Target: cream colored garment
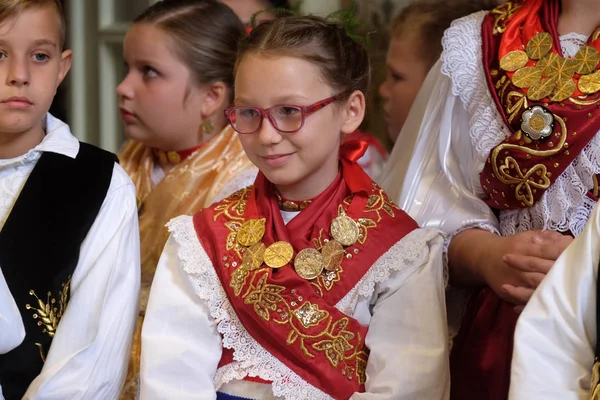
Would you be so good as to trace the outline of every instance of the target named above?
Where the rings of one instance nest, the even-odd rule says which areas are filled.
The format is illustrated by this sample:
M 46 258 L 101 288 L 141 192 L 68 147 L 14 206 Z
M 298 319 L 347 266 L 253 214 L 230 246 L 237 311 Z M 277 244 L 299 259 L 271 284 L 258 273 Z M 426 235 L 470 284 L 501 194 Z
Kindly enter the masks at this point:
M 561 255 L 536 291 L 518 320 L 515 337 L 509 400 L 583 400 L 588 398 L 597 335 L 596 328 L 597 315 L 596 304 L 597 299 L 596 290 L 600 252 L 600 208 L 596 207 L 584 230 Z

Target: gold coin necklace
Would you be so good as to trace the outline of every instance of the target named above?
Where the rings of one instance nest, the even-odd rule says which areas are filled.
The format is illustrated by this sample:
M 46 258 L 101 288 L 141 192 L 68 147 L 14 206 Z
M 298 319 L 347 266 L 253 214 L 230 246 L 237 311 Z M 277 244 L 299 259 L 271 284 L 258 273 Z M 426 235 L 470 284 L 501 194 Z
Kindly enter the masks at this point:
M 345 253 L 345 247 L 352 246 L 359 240 L 360 230 L 358 223 L 346 214 L 340 205 L 337 217 L 332 221 L 330 228 L 331 240 L 326 240 L 320 251 L 314 248 L 306 248 L 299 251 L 295 257 L 292 245 L 284 241 L 277 241 L 267 247 L 261 242 L 265 233 L 266 218 L 246 220 L 238 230 L 236 238 L 238 244 L 243 248 L 242 267 L 250 271 L 256 270 L 265 264 L 273 269 L 277 269 L 289 264 L 293 259 L 295 272 L 301 277 L 307 280 L 312 280 L 318 277 L 324 271 L 335 271 L 341 266 Z

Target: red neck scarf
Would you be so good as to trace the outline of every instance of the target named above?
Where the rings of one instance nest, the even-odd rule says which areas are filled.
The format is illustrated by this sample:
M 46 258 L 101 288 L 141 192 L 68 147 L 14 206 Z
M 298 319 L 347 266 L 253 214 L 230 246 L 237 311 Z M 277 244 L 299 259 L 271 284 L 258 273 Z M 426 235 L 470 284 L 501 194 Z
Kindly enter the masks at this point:
M 307 382 L 335 398 L 349 398 L 353 393 L 364 391 L 365 371 L 368 355 L 365 340 L 367 328 L 334 307 L 360 280 L 378 258 L 404 236 L 416 228 L 416 223 L 394 205 L 356 163 L 368 146 L 365 142 L 351 141 L 342 144 L 340 161 L 341 171 L 329 187 L 314 199 L 309 206 L 286 225 L 282 219 L 273 185 L 260 172 L 253 187 L 233 195 L 222 202 L 200 212 L 194 218 L 195 229 L 202 244 L 211 259 L 230 303 L 243 326 L 259 344 Z M 360 234 L 358 241 L 345 249 L 346 253 L 339 270 L 322 273 L 318 278 L 309 281 L 302 278 L 295 272 L 293 262 L 276 270 L 263 265 L 254 271 L 240 270 L 242 254 L 235 241 L 237 230 L 248 219 L 266 218 L 265 231 L 261 241 L 267 246 L 278 241 L 289 242 L 294 249 L 294 254 L 305 248 L 320 249 L 329 238 L 330 223 L 340 214 L 340 208 L 359 224 Z M 221 365 L 233 360 L 230 352 L 225 352 Z

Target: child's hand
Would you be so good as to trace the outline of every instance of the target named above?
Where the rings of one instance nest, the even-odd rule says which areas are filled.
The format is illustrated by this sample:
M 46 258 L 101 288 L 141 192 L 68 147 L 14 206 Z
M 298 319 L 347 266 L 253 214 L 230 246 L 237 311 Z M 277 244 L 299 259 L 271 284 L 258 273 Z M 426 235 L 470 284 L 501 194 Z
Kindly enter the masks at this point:
M 537 230 L 520 233 L 509 237 L 502 238 L 504 243 L 501 247 L 502 255 L 502 266 L 499 271 L 489 273 L 485 276 L 490 286 L 503 299 L 517 305 L 516 311 L 520 312 L 523 306 L 527 303 L 534 291 L 541 282 L 556 260 L 573 239 L 571 236 L 552 231 L 542 231 Z

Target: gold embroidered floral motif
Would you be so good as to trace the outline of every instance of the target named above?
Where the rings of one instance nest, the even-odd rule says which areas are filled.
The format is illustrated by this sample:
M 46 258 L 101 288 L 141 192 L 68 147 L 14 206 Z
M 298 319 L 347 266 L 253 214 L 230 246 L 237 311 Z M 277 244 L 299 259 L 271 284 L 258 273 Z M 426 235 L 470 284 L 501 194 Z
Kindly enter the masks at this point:
M 329 313 L 326 311 L 319 310 L 318 305 L 307 302 L 305 304 L 293 312 L 296 317 L 302 324 L 306 328 L 318 325 L 320 322 L 329 316 Z
M 68 282 L 62 284 L 62 286 L 58 300 L 58 309 L 56 306 L 57 301 L 55 297 L 54 299 L 51 292 L 47 292 L 47 301 L 45 302 L 37 296 L 34 290 L 30 290 L 29 294 L 37 299 L 37 307 L 26 303 L 26 310 L 34 310 L 33 318 L 39 321 L 37 325 L 43 328 L 43 333 L 47 333 L 50 337 L 54 337 L 56 330 L 66 308 L 68 301 L 70 284 L 71 280 L 69 276 Z
M 593 366 L 591 381 L 590 383 L 589 400 L 600 400 L 600 362 L 597 358 Z
M 261 277 L 256 285 L 250 284 L 249 293 L 245 296 L 244 301 L 245 304 L 253 304 L 256 314 L 266 321 L 270 321 L 270 312 L 275 312 L 277 308 L 277 304 L 284 302 L 284 299 L 279 294 L 287 288 L 277 285 L 267 284 L 266 281 L 268 277 L 268 273 L 264 273 Z
M 317 305 L 307 302 L 296 308 L 295 302 L 288 302 L 282 295 L 286 288 L 279 285 L 268 284 L 269 269 L 263 268 L 253 274 L 249 287 L 244 296 L 244 304 L 253 305 L 254 311 L 263 321 L 275 323 L 282 326 L 288 326 L 290 330 L 286 342 L 290 346 L 297 343 L 304 355 L 310 358 L 316 357 L 313 351 L 323 352 L 334 368 L 342 367 L 341 373 L 352 380 L 355 375 L 360 383 L 364 383 L 366 362 L 369 354 L 356 346 L 363 343 L 363 337 L 347 330 L 349 318 L 343 318 L 337 321 L 325 310 L 320 310 Z M 322 326 L 310 332 L 306 329 Z
M 526 206 L 531 207 L 534 203 L 534 199 L 533 194 L 535 189 L 547 189 L 550 184 L 549 173 L 546 166 L 541 163 L 534 166 L 526 171 L 522 170 L 517 161 L 512 157 L 506 157 L 503 162 L 498 162 L 499 155 L 504 153 L 507 149 L 515 149 L 532 156 L 549 157 L 561 151 L 566 140 L 567 134 L 566 126 L 563 119 L 553 113 L 555 119 L 559 124 L 561 128 L 561 137 L 554 149 L 542 151 L 532 149 L 519 145 L 508 143 L 501 144 L 494 149 L 491 154 L 491 160 L 493 167 L 493 173 L 502 183 L 510 185 L 515 188 L 515 197 Z M 519 131 L 515 134 L 517 139 L 521 132 Z
M 493 35 L 496 35 L 502 33 L 506 30 L 506 24 L 508 21 L 521 6 L 521 4 L 509 1 L 497 7 L 490 12 L 494 17 Z
M 236 221 L 243 223 L 244 219 L 243 215 L 250 195 L 251 185 L 234 193 L 223 200 L 222 204 L 215 207 L 214 222 L 222 215 L 225 215 L 229 220 Z

